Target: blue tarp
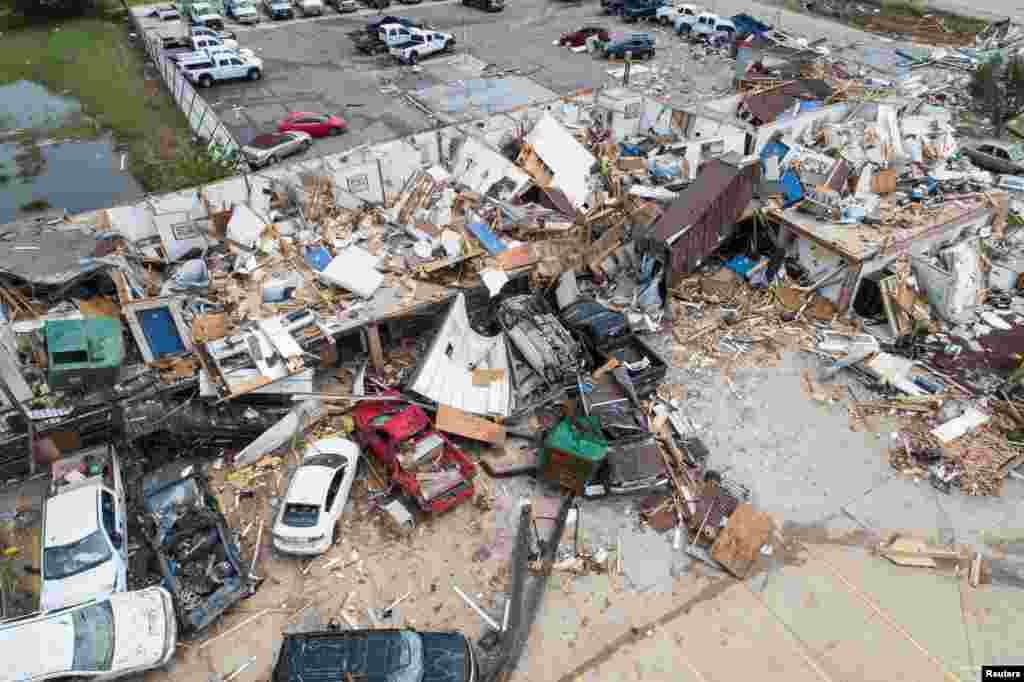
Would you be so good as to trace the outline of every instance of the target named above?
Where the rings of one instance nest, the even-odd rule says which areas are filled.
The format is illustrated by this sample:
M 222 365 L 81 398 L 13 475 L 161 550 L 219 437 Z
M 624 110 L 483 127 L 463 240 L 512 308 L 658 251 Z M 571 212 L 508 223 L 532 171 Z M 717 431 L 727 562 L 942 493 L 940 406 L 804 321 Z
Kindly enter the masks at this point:
M 757 264 L 753 260 L 743 255 L 737 255 L 725 263 L 725 267 L 742 276 L 744 276 Z
M 490 228 L 485 223 L 468 223 L 467 227 L 480 242 L 490 255 L 494 256 L 507 249 L 506 245 L 502 243 Z
M 332 260 L 332 257 L 325 247 L 321 245 L 313 247 L 306 247 L 304 257 L 305 262 L 311 267 L 318 271 L 323 271 Z
M 784 190 L 785 202 L 784 206 L 788 208 L 803 199 L 803 190 L 801 182 L 798 176 L 789 169 L 782 176 L 780 182 Z
M 185 348 L 169 309 L 165 307 L 151 309 L 138 313 L 139 321 L 147 341 L 155 358 L 159 358 L 168 355 L 183 352 Z

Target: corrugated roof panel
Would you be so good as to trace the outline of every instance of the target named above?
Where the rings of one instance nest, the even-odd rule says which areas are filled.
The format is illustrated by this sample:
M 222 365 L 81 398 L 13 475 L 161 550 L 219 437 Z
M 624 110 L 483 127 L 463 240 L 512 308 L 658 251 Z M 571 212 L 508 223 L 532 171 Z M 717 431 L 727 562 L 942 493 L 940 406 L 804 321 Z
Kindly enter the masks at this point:
M 498 416 L 508 416 L 511 410 L 511 390 L 509 364 L 504 334 L 489 337 L 476 333 L 470 325 L 464 294 L 460 293 L 452 303 L 442 324 L 410 382 L 410 389 L 433 401 L 474 414 Z M 473 382 L 473 368 L 484 370 L 503 370 L 503 378 L 484 386 L 476 386 Z

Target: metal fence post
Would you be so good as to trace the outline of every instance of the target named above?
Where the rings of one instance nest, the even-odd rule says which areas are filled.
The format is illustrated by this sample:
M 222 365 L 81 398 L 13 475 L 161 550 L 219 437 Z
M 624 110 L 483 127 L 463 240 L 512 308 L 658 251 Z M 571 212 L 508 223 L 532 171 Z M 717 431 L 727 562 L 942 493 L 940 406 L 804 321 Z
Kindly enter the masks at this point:
M 195 132 L 197 136 L 201 135 L 202 125 L 209 109 L 208 105 L 205 105 L 205 101 L 204 103 L 203 111 L 199 121 L 195 126 Z
M 212 144 L 215 140 L 217 132 L 222 126 L 221 122 L 218 119 L 217 124 L 214 128 L 213 132 L 211 133 L 210 138 Z
M 189 110 L 187 114 L 187 118 L 191 126 L 192 114 L 193 110 L 195 101 L 197 96 L 197 93 L 194 89 L 192 98 L 190 102 Z

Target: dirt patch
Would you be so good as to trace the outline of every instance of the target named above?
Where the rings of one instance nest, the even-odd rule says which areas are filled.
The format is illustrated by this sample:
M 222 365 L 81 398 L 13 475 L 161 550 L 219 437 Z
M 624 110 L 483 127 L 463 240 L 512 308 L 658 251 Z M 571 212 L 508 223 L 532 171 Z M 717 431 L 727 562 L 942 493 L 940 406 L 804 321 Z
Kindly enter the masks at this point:
M 975 33 L 962 32 L 948 27 L 946 19 L 938 15 L 916 16 L 912 14 L 900 14 L 884 11 L 879 15 L 856 17 L 855 22 L 868 31 L 885 34 L 897 34 L 907 36 L 925 44 L 943 46 L 974 46 Z
M 162 81 L 153 77 L 152 79 L 146 79 L 143 84 L 144 94 L 147 99 L 160 96 L 162 87 Z
M 180 151 L 180 141 L 177 129 L 166 126 L 162 126 L 158 131 L 157 137 L 159 142 L 158 153 L 161 159 L 167 161 L 178 158 Z

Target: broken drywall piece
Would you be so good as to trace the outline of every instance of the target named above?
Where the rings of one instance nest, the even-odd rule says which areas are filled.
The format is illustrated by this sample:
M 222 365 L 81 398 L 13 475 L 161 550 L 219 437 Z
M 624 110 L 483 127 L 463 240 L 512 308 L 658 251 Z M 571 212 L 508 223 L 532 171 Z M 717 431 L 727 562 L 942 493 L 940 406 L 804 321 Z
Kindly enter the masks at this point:
M 321 416 L 325 413 L 320 401 L 311 399 L 302 402 L 295 406 L 291 411 L 275 424 L 264 432 L 236 455 L 234 462 L 236 467 L 245 466 L 253 463 L 263 456 L 283 445 L 297 433 L 308 427 Z
M 995 313 L 990 311 L 985 311 L 980 314 L 980 316 L 987 324 L 996 329 L 1004 331 L 1010 331 L 1013 327 Z
M 244 204 L 234 204 L 231 217 L 226 228 L 226 237 L 246 249 L 254 250 L 258 243 L 266 227 L 266 222 L 250 208 Z
M 930 432 L 944 443 L 948 443 L 964 435 L 975 428 L 988 422 L 991 417 L 970 406 L 959 416 L 942 424 Z
M 586 200 L 589 192 L 588 185 L 590 172 L 596 161 L 595 157 L 574 138 L 570 132 L 549 113 L 545 112 L 526 138 L 522 156 L 526 156 L 524 167 L 542 187 L 554 186 L 563 192 L 575 208 L 580 208 Z M 541 161 L 538 168 L 537 160 Z
M 505 285 L 510 281 L 507 275 L 503 270 L 489 270 L 480 273 L 481 278 L 488 290 L 491 298 L 497 296 Z
M 977 305 L 980 291 L 983 285 L 980 259 L 976 239 L 970 239 L 943 250 L 939 255 L 945 270 L 923 258 L 914 258 L 912 264 L 914 275 L 918 283 L 925 291 L 929 304 L 942 319 L 953 324 L 963 324 L 969 322 Z
M 340 251 L 337 255 L 319 275 L 322 279 L 331 284 L 351 291 L 364 298 L 371 298 L 383 282 L 383 274 L 376 270 L 379 259 L 358 246 L 352 246 Z

